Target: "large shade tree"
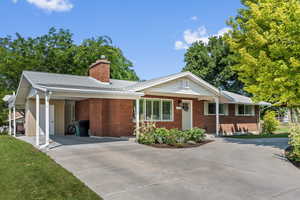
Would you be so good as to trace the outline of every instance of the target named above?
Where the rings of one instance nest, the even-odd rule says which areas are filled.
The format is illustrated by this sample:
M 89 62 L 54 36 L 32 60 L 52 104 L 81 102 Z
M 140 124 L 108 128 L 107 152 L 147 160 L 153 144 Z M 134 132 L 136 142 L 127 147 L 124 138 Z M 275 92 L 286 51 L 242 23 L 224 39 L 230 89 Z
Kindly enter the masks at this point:
M 138 77 L 132 68 L 133 66 L 131 62 L 124 56 L 121 50 L 113 45 L 111 39 L 108 37 L 100 37 L 87 39 L 78 45 L 74 42 L 72 33 L 68 30 L 51 28 L 47 34 L 32 38 L 33 37 L 25 38 L 17 33 L 14 37 L 10 36 L 0 38 L 0 121 L 1 125 L 7 118 L 7 114 L 4 103 L 2 99 L 4 95 L 16 90 L 23 70 L 28 70 L 48 72 L 81 75 L 87 75 L 88 66 L 104 55 L 111 61 L 111 78 L 129 80 L 138 80 Z
M 286 105 L 292 107 L 300 105 L 300 11 L 300 0 L 242 0 L 243 8 L 239 10 L 238 15 L 234 18 L 230 19 L 229 24 L 233 29 L 226 39 L 234 53 L 237 64 L 234 68 L 238 73 L 240 79 L 245 85 L 245 90 L 253 94 L 254 100 L 259 101 L 264 100 L 279 105 Z
M 235 64 L 236 64 L 232 58 L 232 54 L 230 51 L 228 44 L 224 41 L 222 37 L 210 37 L 207 44 L 200 41 L 193 43 L 191 47 L 189 47 L 186 53 L 184 59 L 186 64 L 182 71 L 189 71 L 195 74 L 211 84 L 219 88 L 233 92 L 236 92 L 242 94 L 246 94 L 243 90 L 243 86 L 242 82 L 238 80 L 236 72 L 230 68 Z

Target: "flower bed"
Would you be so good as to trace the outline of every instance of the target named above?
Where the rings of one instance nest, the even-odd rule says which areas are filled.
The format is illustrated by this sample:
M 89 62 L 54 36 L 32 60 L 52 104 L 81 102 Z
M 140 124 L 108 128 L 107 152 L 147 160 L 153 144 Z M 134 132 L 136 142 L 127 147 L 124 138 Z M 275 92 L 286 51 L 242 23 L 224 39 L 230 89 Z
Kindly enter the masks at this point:
M 163 148 L 180 148 L 195 147 L 212 141 L 210 140 L 205 140 L 205 129 L 195 128 L 189 130 L 183 131 L 176 129 L 171 129 L 169 130 L 165 128 L 156 128 L 155 123 L 148 122 L 146 123 L 143 122 L 139 128 L 138 143 Z

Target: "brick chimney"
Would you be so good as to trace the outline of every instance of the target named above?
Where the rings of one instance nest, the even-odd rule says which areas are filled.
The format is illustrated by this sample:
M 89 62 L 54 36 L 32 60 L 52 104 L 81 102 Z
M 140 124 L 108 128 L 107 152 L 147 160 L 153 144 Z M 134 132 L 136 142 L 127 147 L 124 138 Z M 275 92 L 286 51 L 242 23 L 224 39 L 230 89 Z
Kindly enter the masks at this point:
M 110 81 L 110 62 L 104 57 L 106 56 L 101 56 L 101 59 L 96 61 L 96 62 L 90 65 L 88 73 L 89 73 L 89 76 L 94 78 L 102 82 L 109 83 Z

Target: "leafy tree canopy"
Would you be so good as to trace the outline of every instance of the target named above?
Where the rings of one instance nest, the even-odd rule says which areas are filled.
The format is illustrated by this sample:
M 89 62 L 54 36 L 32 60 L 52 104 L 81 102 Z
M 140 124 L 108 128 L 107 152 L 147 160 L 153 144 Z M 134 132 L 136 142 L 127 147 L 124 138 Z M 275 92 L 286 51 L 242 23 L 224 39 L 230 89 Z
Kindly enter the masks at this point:
M 111 61 L 111 78 L 129 80 L 138 80 L 138 77 L 132 68 L 133 66 L 131 62 L 125 58 L 121 50 L 113 45 L 111 39 L 105 36 L 101 37 L 86 39 L 80 44 L 75 44 L 72 33 L 68 30 L 51 28 L 47 34 L 33 38 L 25 38 L 17 33 L 15 37 L 9 36 L 0 38 L 0 107 L 0 123 L 7 118 L 7 113 L 2 111 L 5 109 L 2 99 L 4 95 L 16 90 L 23 70 L 28 70 L 48 72 L 81 75 L 87 75 L 88 66 L 104 55 Z
M 300 104 L 300 12 L 300 2 L 297 0 L 242 0 L 244 7 L 239 10 L 238 14 L 235 18 L 231 18 L 228 24 L 233 28 L 232 32 L 226 36 L 226 40 L 234 53 L 237 64 L 234 68 L 238 73 L 240 79 L 245 85 L 245 90 L 253 94 L 256 101 L 262 100 L 283 105 L 294 106 Z
M 228 44 L 224 41 L 222 37 L 211 37 L 208 43 L 206 44 L 200 41 L 195 43 L 189 48 L 185 54 L 185 59 L 186 65 L 183 69 L 183 71 L 189 71 L 195 74 L 211 84 L 224 90 L 227 90 L 232 92 L 236 92 L 242 94 L 246 94 L 243 90 L 243 84 L 239 81 L 237 77 L 237 73 L 231 69 L 232 65 L 236 64 L 231 57 L 232 55 L 229 48 Z

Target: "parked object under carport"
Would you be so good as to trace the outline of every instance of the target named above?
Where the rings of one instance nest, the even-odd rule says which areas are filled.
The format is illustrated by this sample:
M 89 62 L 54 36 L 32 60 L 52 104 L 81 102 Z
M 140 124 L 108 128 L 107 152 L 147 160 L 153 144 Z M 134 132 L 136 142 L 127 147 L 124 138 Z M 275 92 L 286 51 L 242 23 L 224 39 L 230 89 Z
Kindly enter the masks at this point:
M 88 137 L 89 135 L 88 131 L 89 129 L 89 120 L 79 120 L 81 121 L 76 121 L 71 125 L 70 125 L 68 129 L 68 133 L 76 136 L 84 137 Z

